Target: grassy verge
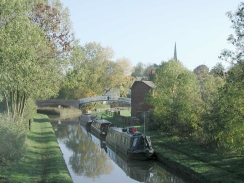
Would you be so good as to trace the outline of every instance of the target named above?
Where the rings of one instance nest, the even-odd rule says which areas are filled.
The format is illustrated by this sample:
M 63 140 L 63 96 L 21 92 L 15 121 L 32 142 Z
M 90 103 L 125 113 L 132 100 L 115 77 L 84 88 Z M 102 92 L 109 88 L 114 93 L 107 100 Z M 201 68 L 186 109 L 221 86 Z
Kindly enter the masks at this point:
M 152 143 L 153 147 L 158 155 L 158 159 L 172 168 L 192 178 L 194 182 L 219 183 L 239 183 L 244 182 L 244 157 L 242 156 L 226 154 L 223 154 L 219 152 L 213 151 L 182 141 L 175 137 L 169 137 L 165 135 L 159 131 L 146 131 L 146 134 L 151 136 Z M 103 113 L 99 114 L 99 115 L 115 124 L 117 126 L 127 127 L 126 125 L 117 121 L 113 119 L 113 116 Z M 143 132 L 143 126 L 137 126 L 139 131 Z
M 47 116 L 39 114 L 35 118 L 33 124 L 32 122 L 31 130 L 28 134 L 26 144 L 27 142 L 27 151 L 24 158 L 22 158 L 20 162 L 11 166 L 5 167 L 0 167 L 1 177 L 0 182 L 22 183 L 23 182 L 27 183 L 40 182 L 44 183 L 45 182 L 71 183 L 72 181 L 58 145 L 56 138 L 51 125 Z
M 243 167 L 244 160 L 244 156 L 229 155 L 223 154 L 219 152 L 214 152 L 204 148 L 185 142 L 179 141 L 177 138 L 171 137 L 170 138 L 164 135 L 159 132 L 148 132 L 151 137 L 153 146 L 155 150 L 158 154 L 158 159 L 167 164 L 171 167 L 175 169 L 200 182 L 215 182 L 228 183 L 233 182 L 237 183 L 244 182 L 244 165 Z

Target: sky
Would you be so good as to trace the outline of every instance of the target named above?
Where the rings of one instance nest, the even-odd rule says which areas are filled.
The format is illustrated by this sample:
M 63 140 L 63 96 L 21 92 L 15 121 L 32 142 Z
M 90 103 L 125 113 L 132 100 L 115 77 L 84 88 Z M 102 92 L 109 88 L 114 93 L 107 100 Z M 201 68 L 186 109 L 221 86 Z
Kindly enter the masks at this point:
M 104 47 L 108 46 L 112 48 L 114 52 L 113 61 L 124 57 L 129 59 L 134 67 L 139 61 L 146 65 L 151 64 L 159 64 L 163 61 L 167 61 L 174 57 L 174 47 L 176 42 L 177 50 L 177 58 L 184 66 L 190 70 L 194 69 L 198 66 L 203 64 L 210 68 L 216 65 L 220 61 L 225 67 L 229 67 L 227 63 L 218 59 L 218 57 L 223 49 L 235 49 L 227 41 L 228 35 L 234 33 L 229 19 L 225 13 L 229 11 L 235 12 L 241 0 L 60 0 L 62 4 L 70 10 L 70 17 L 76 37 L 80 40 L 81 45 L 91 42 L 95 42 L 99 43 Z

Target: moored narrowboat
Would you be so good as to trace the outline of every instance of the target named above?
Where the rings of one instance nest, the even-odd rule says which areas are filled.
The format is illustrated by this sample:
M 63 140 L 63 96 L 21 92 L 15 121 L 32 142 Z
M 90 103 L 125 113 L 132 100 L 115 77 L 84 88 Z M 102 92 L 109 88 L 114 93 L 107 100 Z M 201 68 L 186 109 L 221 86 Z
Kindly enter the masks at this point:
M 129 158 L 133 159 L 146 160 L 155 158 L 155 153 L 152 147 L 150 137 L 143 134 L 139 132 L 136 128 L 132 127 L 123 128 L 117 127 L 109 127 L 107 132 L 106 141 L 107 145 L 110 146 L 117 151 L 121 152 Z
M 104 119 L 94 119 L 91 124 L 91 132 L 98 136 L 106 136 L 107 134 L 107 132 L 108 126 L 112 126 L 114 125 L 110 122 Z
M 89 114 L 82 114 L 84 115 L 80 116 L 80 124 L 87 127 L 90 127 L 93 120 L 97 118 L 96 116 Z

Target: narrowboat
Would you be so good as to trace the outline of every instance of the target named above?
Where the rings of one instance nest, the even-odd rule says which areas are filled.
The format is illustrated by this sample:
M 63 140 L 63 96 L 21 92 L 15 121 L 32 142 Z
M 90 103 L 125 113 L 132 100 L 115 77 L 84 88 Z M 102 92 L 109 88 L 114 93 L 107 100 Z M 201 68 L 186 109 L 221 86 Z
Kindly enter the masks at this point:
M 87 127 L 91 126 L 92 121 L 97 118 L 97 117 L 90 114 L 82 114 L 84 115 L 80 116 L 80 124 Z
M 114 125 L 110 122 L 104 119 L 94 119 L 91 124 L 91 132 L 97 136 L 101 137 L 102 136 L 106 136 L 107 134 L 107 132 L 108 126 L 112 126 Z
M 109 127 L 107 133 L 106 140 L 107 146 L 111 146 L 116 151 L 118 151 L 122 153 L 128 157 L 128 158 L 133 159 L 145 160 L 152 159 L 156 157 L 155 153 L 152 147 L 150 137 L 145 135 L 141 133 L 134 127 L 120 128 L 122 127 Z

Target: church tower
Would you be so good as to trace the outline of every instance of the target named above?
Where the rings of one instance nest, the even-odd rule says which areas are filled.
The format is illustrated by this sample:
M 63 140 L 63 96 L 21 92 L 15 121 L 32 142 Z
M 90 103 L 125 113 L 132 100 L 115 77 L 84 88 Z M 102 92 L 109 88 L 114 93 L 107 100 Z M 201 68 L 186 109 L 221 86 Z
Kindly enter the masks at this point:
M 177 61 L 178 61 L 177 56 L 176 43 L 175 41 L 174 55 L 174 60 Z

